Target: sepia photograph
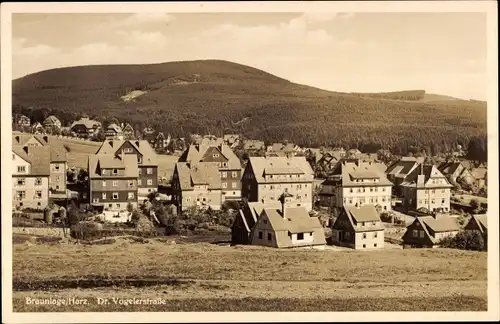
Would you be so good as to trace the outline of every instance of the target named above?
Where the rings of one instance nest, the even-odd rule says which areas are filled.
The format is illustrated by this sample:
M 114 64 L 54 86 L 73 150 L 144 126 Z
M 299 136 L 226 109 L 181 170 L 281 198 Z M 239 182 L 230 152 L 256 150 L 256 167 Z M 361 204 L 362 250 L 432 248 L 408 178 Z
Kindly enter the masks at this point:
M 421 320 L 439 318 L 433 312 L 451 319 L 499 319 L 498 228 L 498 46 L 496 1 L 377 2 L 310 2 L 68 4 L 60 3 L 2 4 L 2 296 L 6 323 L 28 322 L 203 321 L 243 320 L 241 313 L 254 321 L 297 320 L 298 311 L 307 319 L 377 320 L 377 313 L 382 321 L 412 319 L 417 311 Z

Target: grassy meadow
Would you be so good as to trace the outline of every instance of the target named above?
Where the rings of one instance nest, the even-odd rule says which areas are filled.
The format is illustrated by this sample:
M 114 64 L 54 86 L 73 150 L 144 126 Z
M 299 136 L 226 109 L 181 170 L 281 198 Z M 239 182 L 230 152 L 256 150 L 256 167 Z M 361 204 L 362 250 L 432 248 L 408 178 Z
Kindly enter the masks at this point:
M 360 311 L 365 310 L 406 311 L 437 311 L 486 310 L 487 253 L 441 249 L 354 251 L 278 250 L 267 248 L 243 246 L 232 247 L 207 244 L 173 244 L 152 240 L 147 243 L 134 243 L 119 239 L 116 243 L 107 245 L 45 244 L 22 243 L 13 245 L 13 262 L 14 310 L 20 312 L 43 311 Z M 87 305 L 35 305 L 25 303 L 27 298 L 83 298 L 89 301 Z M 113 303 L 113 298 L 136 298 L 163 299 L 163 305 L 125 305 Z M 108 298 L 110 302 L 104 305 L 97 303 L 97 298 Z

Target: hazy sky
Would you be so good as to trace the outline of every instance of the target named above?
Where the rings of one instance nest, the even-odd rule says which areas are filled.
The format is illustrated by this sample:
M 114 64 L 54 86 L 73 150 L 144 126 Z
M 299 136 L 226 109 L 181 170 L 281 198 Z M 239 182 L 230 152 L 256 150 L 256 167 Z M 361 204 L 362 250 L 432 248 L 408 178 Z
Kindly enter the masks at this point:
M 486 100 L 487 87 L 486 82 L 486 13 L 364 13 L 344 14 L 326 13 L 322 14 L 276 13 L 177 13 L 173 14 L 13 14 L 13 78 L 48 69 L 75 65 L 156 63 L 171 61 L 203 59 L 223 59 L 252 66 L 296 82 L 335 91 L 358 92 L 375 92 L 414 89 L 424 89 L 429 92 L 482 100 Z

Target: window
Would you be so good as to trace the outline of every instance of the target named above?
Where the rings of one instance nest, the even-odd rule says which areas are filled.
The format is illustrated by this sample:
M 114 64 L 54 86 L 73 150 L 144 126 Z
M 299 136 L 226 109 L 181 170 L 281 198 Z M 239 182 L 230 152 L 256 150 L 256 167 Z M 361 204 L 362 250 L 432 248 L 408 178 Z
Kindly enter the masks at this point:
M 60 180 L 60 176 L 56 176 L 55 179 L 56 182 L 59 182 Z
M 38 189 L 35 193 L 35 198 L 37 199 L 41 199 L 42 197 L 42 191 L 38 191 Z
M 25 184 L 25 178 L 18 178 L 17 183 L 18 186 L 24 186 Z
M 213 153 L 213 158 L 218 158 L 219 156 L 219 154 L 215 153 L 214 155 Z
M 233 170 L 232 174 L 232 178 L 237 178 L 237 172 L 234 172 Z
M 442 199 L 441 203 L 444 204 L 445 204 L 445 199 Z
M 106 175 L 106 171 L 104 168 L 102 171 L 103 176 L 104 175 Z
M 270 233 L 268 233 L 267 237 L 269 242 L 270 241 L 272 240 L 272 234 Z
M 261 239 L 263 238 L 263 236 L 262 232 L 259 232 L 258 234 L 258 238 Z
M 267 224 L 269 222 L 267 220 L 263 220 L 263 224 Z
M 374 247 L 377 247 L 377 243 L 374 243 Z
M 138 179 L 138 186 L 141 186 L 142 184 L 142 180 L 140 179 Z
M 129 187 L 133 187 L 134 185 L 134 181 L 133 180 L 129 180 L 128 185 Z
M 365 239 L 367 238 L 367 234 L 365 233 L 363 233 L 363 237 L 362 235 L 363 239 Z
M 102 182 L 102 187 L 106 187 L 106 182 L 104 179 Z
M 153 180 L 152 179 L 148 179 L 147 181 L 147 185 L 153 185 Z
M 35 181 L 35 185 L 38 186 L 42 185 L 42 178 L 36 178 Z
M 413 230 L 412 233 L 413 238 L 414 237 L 418 237 L 418 230 Z
M 425 234 L 423 230 L 420 230 L 420 238 L 424 238 Z
M 227 172 L 222 172 L 222 178 L 227 178 Z
M 18 191 L 17 190 L 16 195 L 17 200 L 19 200 L 24 199 L 26 195 L 25 191 Z
M 445 193 L 445 189 L 443 189 L 442 188 L 441 193 Z
M 113 187 L 117 187 L 118 185 L 118 180 L 113 180 Z
M 304 233 L 297 233 L 297 240 L 303 240 L 304 238 Z
M 112 208 L 113 205 L 112 204 L 108 204 L 108 207 L 111 208 Z
M 222 184 L 222 188 L 227 188 L 227 183 L 223 182 Z
M 26 172 L 26 166 L 18 166 L 17 169 L 19 173 L 24 172 Z
M 59 164 L 55 164 L 54 167 L 55 170 L 59 170 L 60 167 Z
M 428 200 L 424 200 L 424 204 L 428 204 Z
M 433 200 L 432 198 L 431 203 L 434 204 L 435 202 L 434 198 Z
M 365 222 L 361 222 L 361 226 L 365 226 Z
M 114 192 L 113 195 L 113 199 L 115 200 L 119 199 L 119 194 L 116 192 Z
M 138 174 L 141 175 L 142 173 L 142 168 L 139 168 L 138 170 Z
M 118 169 L 113 169 L 113 174 L 116 174 L 114 175 L 118 174 Z
M 366 248 L 366 244 L 363 244 L 363 248 Z
M 371 186 L 370 188 L 370 192 L 373 192 L 373 188 Z
M 376 232 L 374 232 L 374 238 L 377 238 L 378 237 L 378 233 Z
M 223 162 L 222 165 L 223 167 L 227 167 L 227 163 L 225 162 Z
M 382 192 L 385 192 L 386 190 L 386 188 L 384 187 L 382 187 Z
M 106 193 L 102 193 L 102 199 L 105 200 L 106 198 Z
M 135 196 L 134 192 L 129 192 L 128 195 L 128 199 L 131 200 L 135 198 Z
M 237 188 L 237 183 L 235 182 L 232 183 L 232 187 L 233 189 Z
M 97 198 L 93 198 L 92 201 L 94 203 L 98 203 L 99 201 L 99 199 Z
M 147 168 L 147 174 L 150 174 L 148 175 L 153 174 L 153 168 Z
M 124 151 L 126 153 L 131 153 L 132 151 L 132 149 L 130 148 L 125 148 Z
M 432 190 L 433 195 L 435 192 L 435 190 Z

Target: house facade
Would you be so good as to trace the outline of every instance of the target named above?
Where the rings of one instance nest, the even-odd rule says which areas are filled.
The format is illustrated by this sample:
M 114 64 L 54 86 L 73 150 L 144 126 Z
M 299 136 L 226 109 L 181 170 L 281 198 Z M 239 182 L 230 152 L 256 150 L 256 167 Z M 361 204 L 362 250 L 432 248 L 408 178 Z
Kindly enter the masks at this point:
M 432 165 L 425 165 L 421 164 L 409 174 L 401 184 L 403 199 L 403 206 L 408 210 L 426 210 L 430 212 L 441 212 L 439 211 L 449 212 L 450 208 L 450 202 L 451 188 L 453 187 L 445 176 L 440 172 L 436 166 Z
M 175 167 L 172 179 L 172 199 L 178 208 L 179 213 L 185 211 L 191 208 L 198 208 L 203 209 L 210 208 L 214 210 L 220 210 L 223 202 L 221 183 L 218 164 L 213 162 L 197 163 L 178 162 Z
M 103 155 L 119 155 L 121 154 L 134 156 L 136 159 L 138 171 L 138 178 L 137 182 L 138 192 L 138 196 L 141 201 L 147 198 L 148 194 L 158 191 L 158 164 L 157 155 L 148 142 L 144 140 L 105 140 L 96 154 Z
M 105 136 L 107 140 L 114 139 L 119 140 L 123 140 L 123 132 L 120 126 L 117 125 L 113 123 L 112 123 L 108 125 L 105 131 Z
M 22 127 L 30 127 L 31 123 L 31 122 L 30 118 L 24 115 L 16 115 L 14 118 L 14 122 L 18 125 Z
M 458 161 L 445 161 L 438 165 L 438 170 L 449 180 L 450 184 L 455 185 L 461 182 L 468 183 L 466 184 L 473 185 L 474 183 L 474 178 L 471 172 L 462 162 L 457 160 Z
M 135 132 L 132 126 L 128 123 L 123 127 L 122 125 L 123 135 L 124 140 L 134 140 L 135 138 Z
M 86 117 L 82 117 L 80 120 L 73 122 L 70 128 L 70 131 L 76 135 L 77 137 L 84 138 L 90 138 L 97 134 L 102 127 L 101 123 L 97 121 L 90 119 Z
M 341 213 L 332 226 L 332 240 L 334 244 L 349 247 L 355 249 L 380 249 L 384 247 L 384 227 L 377 211 L 373 205 L 365 205 L 360 207 L 344 207 Z
M 303 207 L 298 207 L 293 201 L 292 195 L 284 194 L 279 198 L 281 208 L 264 208 L 251 231 L 250 236 L 250 244 L 280 248 L 309 248 L 324 249 L 326 245 L 324 230 L 317 217 L 310 217 L 307 209 Z
M 326 200 L 329 206 L 335 208 L 339 213 L 343 207 L 373 205 L 379 212 L 392 210 L 391 199 L 392 184 L 387 178 L 384 173 L 384 166 L 379 163 L 367 162 L 357 159 L 342 159 L 337 165 L 330 176 L 323 182 L 321 192 L 320 199 Z
M 417 158 L 411 157 L 402 157 L 401 159 L 393 163 L 387 168 L 385 172 L 387 177 L 393 184 L 392 192 L 394 196 L 398 197 L 402 197 L 403 195 L 401 184 L 405 181 L 406 177 L 416 168 L 418 167 L 420 163 L 423 163 L 423 160 L 417 160 Z
M 455 219 L 446 214 L 435 213 L 434 215 L 430 216 L 416 217 L 414 221 L 409 225 L 402 237 L 403 243 L 403 248 L 433 248 L 438 247 L 439 243 L 444 237 L 456 235 L 459 231 L 459 227 Z
M 114 211 L 126 210 L 128 203 L 131 203 L 135 209 L 138 205 L 138 190 L 137 183 L 139 175 L 138 173 L 137 158 L 132 155 L 98 155 L 89 155 L 88 165 L 89 175 L 89 195 L 91 206 Z
M 277 201 L 283 192 L 290 194 L 294 197 L 294 202 L 297 207 L 304 207 L 307 211 L 312 210 L 313 200 L 313 172 L 311 167 L 304 157 L 250 157 L 245 169 L 241 180 L 242 184 L 242 198 L 247 201 L 252 202 L 260 202 L 265 203 Z
M 233 223 L 231 229 L 232 237 L 232 241 L 231 241 L 233 245 L 238 244 L 251 244 L 251 239 L 250 235 L 252 229 L 256 223 L 258 218 L 262 212 L 266 208 L 272 208 L 277 209 L 281 208 L 281 204 L 278 200 L 274 202 L 264 204 L 260 202 L 243 202 L 241 207 L 236 215 Z
M 48 205 L 49 193 L 49 181 L 50 171 L 48 162 L 41 159 L 36 159 L 28 152 L 27 147 L 13 146 L 12 151 L 12 207 L 15 209 L 23 209 L 27 208 L 38 209 L 43 209 Z
M 476 232 L 480 234 L 483 238 L 486 248 L 487 246 L 488 239 L 487 235 L 488 229 L 487 220 L 487 216 L 486 214 L 483 214 L 479 215 L 473 215 L 469 217 L 469 219 L 464 227 L 464 230 L 467 231 Z
M 56 117 L 52 115 L 48 117 L 43 121 L 43 126 L 45 130 L 50 132 L 51 131 L 62 128 L 62 124 L 60 120 Z
M 207 144 L 209 145 L 190 145 L 188 149 L 184 151 L 178 161 L 192 164 L 209 163 L 214 163 L 218 166 L 221 183 L 221 188 L 223 201 L 233 201 L 241 199 L 241 183 L 242 169 L 240 160 L 228 146 L 224 144 L 216 145 Z

